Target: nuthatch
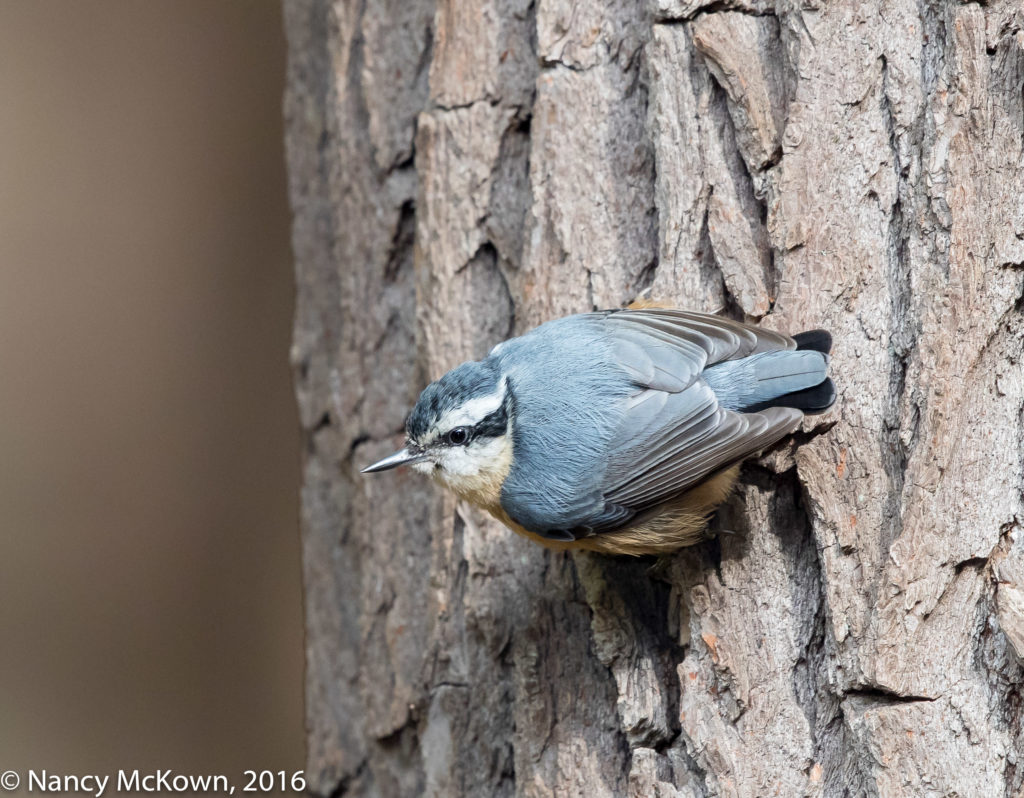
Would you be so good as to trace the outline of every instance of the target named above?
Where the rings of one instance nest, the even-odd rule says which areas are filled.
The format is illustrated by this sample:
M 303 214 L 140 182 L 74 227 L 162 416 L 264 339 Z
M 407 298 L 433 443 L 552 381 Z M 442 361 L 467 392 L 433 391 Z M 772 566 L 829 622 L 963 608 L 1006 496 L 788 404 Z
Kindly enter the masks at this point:
M 409 463 L 533 541 L 555 549 L 585 549 L 614 554 L 663 554 L 698 541 L 711 512 L 728 496 L 736 479 L 740 462 L 797 429 L 804 415 L 825 412 L 835 401 L 835 387 L 827 375 L 831 336 L 821 329 L 790 336 L 711 315 L 653 307 L 584 313 L 552 321 L 494 347 L 483 361 L 463 363 L 423 390 L 406 423 L 406 448 L 362 470 L 373 473 Z

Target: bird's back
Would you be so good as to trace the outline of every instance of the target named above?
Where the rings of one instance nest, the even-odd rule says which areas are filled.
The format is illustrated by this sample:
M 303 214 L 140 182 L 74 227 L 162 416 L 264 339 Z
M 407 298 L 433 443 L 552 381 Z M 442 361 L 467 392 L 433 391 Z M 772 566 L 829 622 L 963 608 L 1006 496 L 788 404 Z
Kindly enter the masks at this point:
M 585 314 L 556 320 L 496 347 L 491 356 L 508 379 L 514 398 L 513 464 L 501 491 L 501 508 L 517 525 L 548 538 L 604 550 L 624 550 L 582 543 L 611 542 L 617 532 L 650 524 L 652 515 L 734 464 L 793 430 L 803 415 L 800 410 L 770 405 L 774 396 L 810 387 L 824 380 L 825 355 L 796 352 L 794 339 L 720 318 L 678 311 L 624 311 Z M 710 492 L 720 501 L 736 473 Z M 746 400 L 759 402 L 759 412 L 741 412 Z M 673 506 L 676 514 L 690 511 Z
M 627 372 L 616 364 L 599 319 L 589 314 L 554 320 L 500 346 L 495 353 L 514 397 L 513 464 L 502 491 L 502 506 L 523 526 L 536 530 L 574 527 L 601 509 L 604 503 L 600 489 L 608 446 L 621 425 L 623 401 L 634 389 Z

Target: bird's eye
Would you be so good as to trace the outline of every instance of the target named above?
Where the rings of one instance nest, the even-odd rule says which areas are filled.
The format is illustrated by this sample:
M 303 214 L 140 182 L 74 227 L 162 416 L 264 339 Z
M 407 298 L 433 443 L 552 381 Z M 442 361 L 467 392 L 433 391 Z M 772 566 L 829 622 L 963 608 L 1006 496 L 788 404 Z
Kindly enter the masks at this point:
M 470 433 L 466 427 L 456 427 L 449 431 L 446 436 L 446 439 L 449 444 L 456 445 L 461 445 L 467 442 Z

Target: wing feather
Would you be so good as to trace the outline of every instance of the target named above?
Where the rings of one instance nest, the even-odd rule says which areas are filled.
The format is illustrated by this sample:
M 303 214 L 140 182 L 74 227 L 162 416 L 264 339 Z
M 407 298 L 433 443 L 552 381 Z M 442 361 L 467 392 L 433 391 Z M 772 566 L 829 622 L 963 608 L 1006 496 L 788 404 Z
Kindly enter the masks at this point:
M 802 412 L 789 408 L 773 408 L 758 413 L 744 414 L 719 409 L 716 427 L 713 432 L 702 436 L 699 440 L 687 437 L 676 438 L 674 456 L 664 457 L 656 464 L 641 471 L 628 480 L 613 486 L 605 485 L 604 496 L 606 501 L 629 507 L 637 512 L 656 505 L 697 484 L 709 475 L 732 463 L 742 459 L 771 444 L 796 429 L 802 417 Z
M 712 315 L 680 310 L 652 308 L 648 309 L 625 310 L 609 314 L 606 320 L 611 327 L 633 328 L 646 334 L 649 339 L 655 339 L 683 349 L 689 354 L 703 351 L 704 356 L 697 373 L 707 365 L 760 352 L 796 348 L 796 342 L 787 335 Z
M 696 485 L 715 472 L 754 453 L 795 430 L 804 414 L 791 408 L 773 408 L 757 413 L 739 413 L 721 408 L 713 391 L 699 376 L 707 365 L 760 352 L 795 348 L 795 342 L 787 336 L 714 316 L 667 309 L 628 310 L 607 315 L 605 325 L 615 357 L 639 387 L 625 402 L 622 424 L 609 443 L 609 457 L 600 490 L 608 508 L 628 508 L 634 516 L 654 507 Z M 591 525 L 595 532 L 623 523 L 620 509 Z

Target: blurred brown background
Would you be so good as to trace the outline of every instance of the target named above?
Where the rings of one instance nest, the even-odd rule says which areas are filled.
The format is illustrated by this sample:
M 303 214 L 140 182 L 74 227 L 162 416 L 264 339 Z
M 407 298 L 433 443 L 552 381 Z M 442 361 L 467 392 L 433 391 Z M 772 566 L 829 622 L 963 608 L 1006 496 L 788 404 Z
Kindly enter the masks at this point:
M 283 159 L 281 108 L 285 55 L 278 3 L 252 0 L 30 0 L 0 1 L 0 769 L 116 773 L 117 768 L 177 768 L 187 772 L 241 773 L 242 768 L 299 769 L 303 766 L 300 570 L 297 525 L 298 435 L 287 360 L 293 297 Z

